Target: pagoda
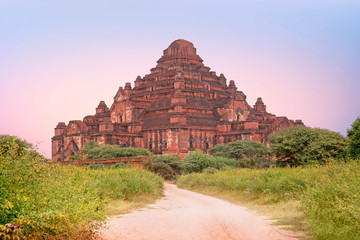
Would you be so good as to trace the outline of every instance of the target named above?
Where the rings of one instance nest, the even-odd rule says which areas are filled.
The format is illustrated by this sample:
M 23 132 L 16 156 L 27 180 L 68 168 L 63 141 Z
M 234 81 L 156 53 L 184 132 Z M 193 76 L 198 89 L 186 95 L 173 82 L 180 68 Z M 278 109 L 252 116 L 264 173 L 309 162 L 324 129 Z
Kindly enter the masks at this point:
M 201 57 L 196 53 L 196 49 L 192 43 L 183 39 L 179 39 L 171 43 L 157 62 L 156 67 L 151 69 L 149 74 L 142 77 L 138 76 L 134 83 L 134 88 L 128 81 L 124 87 L 119 88 L 109 109 L 104 101 L 100 101 L 95 114 L 84 117 L 83 121 L 77 120 L 70 121 L 67 125 L 63 122 L 59 122 L 55 129 L 55 135 L 52 139 L 52 160 L 57 161 L 64 161 L 77 152 L 88 142 L 92 140 L 101 145 L 109 144 L 130 147 L 147 148 L 154 154 L 166 154 L 183 156 L 192 150 L 199 149 L 205 152 L 217 144 L 230 142 L 238 140 L 254 140 L 268 145 L 269 137 L 274 132 L 303 124 L 301 120 L 290 120 L 286 117 L 278 117 L 266 111 L 266 106 L 260 96 L 252 107 L 247 103 L 245 94 L 238 90 L 233 79 L 228 82 L 223 74 L 218 75 L 208 67 L 204 65 Z

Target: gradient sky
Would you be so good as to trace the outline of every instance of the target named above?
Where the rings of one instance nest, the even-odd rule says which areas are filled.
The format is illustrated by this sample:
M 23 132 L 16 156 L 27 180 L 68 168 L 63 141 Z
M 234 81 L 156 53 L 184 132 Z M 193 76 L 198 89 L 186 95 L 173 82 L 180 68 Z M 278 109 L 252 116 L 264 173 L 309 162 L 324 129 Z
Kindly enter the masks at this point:
M 93 114 L 100 100 L 105 100 L 109 108 L 118 88 L 128 82 L 132 83 L 138 75 L 143 76 L 148 73 L 172 41 L 181 38 L 193 42 L 205 64 L 218 73 L 223 73 L 228 80 L 235 80 L 237 87 L 247 95 L 248 104 L 252 105 L 261 96 L 269 112 L 292 119 L 302 119 L 307 126 L 325 128 L 346 135 L 346 131 L 360 113 L 360 0 L 311 0 L 262 1 L 258 0 L 236 1 L 157 1 L 75 1 L 61 1 L 51 0 L 35 1 L 0 0 L 0 134 L 16 135 L 37 145 L 41 153 L 51 157 L 51 138 L 54 134 L 54 128 L 59 121 L 82 120 L 85 115 Z

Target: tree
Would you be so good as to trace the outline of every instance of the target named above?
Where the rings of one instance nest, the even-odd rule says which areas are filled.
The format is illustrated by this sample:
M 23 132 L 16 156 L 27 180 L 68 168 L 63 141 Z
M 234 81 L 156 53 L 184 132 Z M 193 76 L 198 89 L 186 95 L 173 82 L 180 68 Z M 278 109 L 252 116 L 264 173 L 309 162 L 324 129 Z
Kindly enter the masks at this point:
M 347 130 L 347 135 L 350 141 L 349 142 L 349 151 L 351 156 L 355 158 L 359 158 L 360 156 L 360 118 L 358 117 L 353 123 L 351 126 L 351 128 Z
M 24 152 L 31 149 L 32 149 L 32 144 L 20 139 L 15 136 L 5 135 L 0 135 L 0 156 L 4 155 L 13 154 L 14 157 L 18 157 L 26 153 Z
M 340 134 L 341 133 L 334 132 L 324 129 L 305 127 L 295 127 L 275 133 L 270 137 L 270 146 L 277 159 L 277 164 L 282 165 L 299 166 L 314 163 L 324 163 L 329 158 L 333 158 L 345 151 L 347 147 L 347 139 Z
M 82 153 L 87 154 L 87 159 L 98 159 L 117 158 L 124 157 L 143 156 L 150 156 L 151 154 L 147 149 L 139 148 L 130 148 L 132 147 L 122 148 L 117 145 L 102 145 L 102 146 L 95 144 L 91 143 L 90 142 L 88 146 L 87 143 L 84 148 L 82 148 L 86 150 L 81 150 Z
M 250 140 L 243 140 L 239 141 L 231 142 L 227 144 L 219 144 L 209 150 L 209 153 L 215 156 L 219 156 L 223 157 L 240 159 L 243 158 L 255 158 L 264 156 L 269 153 L 269 150 L 262 144 L 258 142 Z
M 196 150 L 189 153 L 185 156 L 184 161 L 182 166 L 185 173 L 199 172 L 203 172 L 204 169 L 210 168 L 214 168 L 220 170 L 226 168 L 235 168 L 237 164 L 235 159 L 231 159 L 218 156 L 210 156 L 206 154 L 199 150 Z
M 269 153 L 269 149 L 261 143 L 255 141 L 249 140 L 240 140 L 242 141 L 237 141 L 226 144 L 219 144 L 209 150 L 209 153 L 213 155 L 213 156 L 229 158 L 233 158 L 237 159 L 238 163 L 238 167 L 264 167 L 268 166 L 269 161 L 267 160 L 267 156 Z

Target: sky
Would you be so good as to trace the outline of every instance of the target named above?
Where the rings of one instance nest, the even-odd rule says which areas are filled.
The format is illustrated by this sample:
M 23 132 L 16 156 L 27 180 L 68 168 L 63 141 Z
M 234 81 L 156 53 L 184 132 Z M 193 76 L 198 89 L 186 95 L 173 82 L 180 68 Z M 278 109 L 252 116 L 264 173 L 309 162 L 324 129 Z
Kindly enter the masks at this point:
M 58 121 L 67 123 L 71 120 L 82 120 L 84 116 L 94 114 L 99 101 L 104 100 L 110 108 L 118 88 L 128 82 L 133 83 L 137 76 L 147 75 L 166 49 L 175 39 L 184 39 L 192 42 L 206 65 L 218 74 L 223 73 L 228 80 L 234 80 L 238 88 L 246 94 L 248 103 L 254 105 L 257 97 L 262 97 L 268 112 L 291 119 L 302 119 L 306 126 L 324 128 L 346 135 L 346 131 L 360 113 L 360 0 L 283 0 L 259 0 L 213 1 L 209 0 L 157 1 L 146 1 L 74 0 L 70 1 L 46 0 L 0 0 L 0 134 L 15 135 L 37 146 L 39 151 L 47 157 L 51 158 L 51 139 Z

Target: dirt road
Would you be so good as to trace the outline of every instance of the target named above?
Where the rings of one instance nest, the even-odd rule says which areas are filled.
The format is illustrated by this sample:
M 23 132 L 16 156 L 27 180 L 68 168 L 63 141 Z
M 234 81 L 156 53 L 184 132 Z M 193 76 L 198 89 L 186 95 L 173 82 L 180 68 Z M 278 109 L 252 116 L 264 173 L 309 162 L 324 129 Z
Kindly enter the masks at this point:
M 137 211 L 127 214 L 113 217 L 109 221 L 107 227 L 103 232 L 103 238 L 107 240 L 128 239 L 134 240 L 143 239 L 159 240 L 163 239 L 182 240 L 234 239 L 245 240 L 282 240 L 295 239 L 296 234 L 292 232 L 280 229 L 271 225 L 270 221 L 265 219 L 265 217 L 257 215 L 246 208 L 229 203 L 219 199 L 185 190 L 179 189 L 174 185 L 170 184 L 165 184 L 165 196 L 157 202 Z

